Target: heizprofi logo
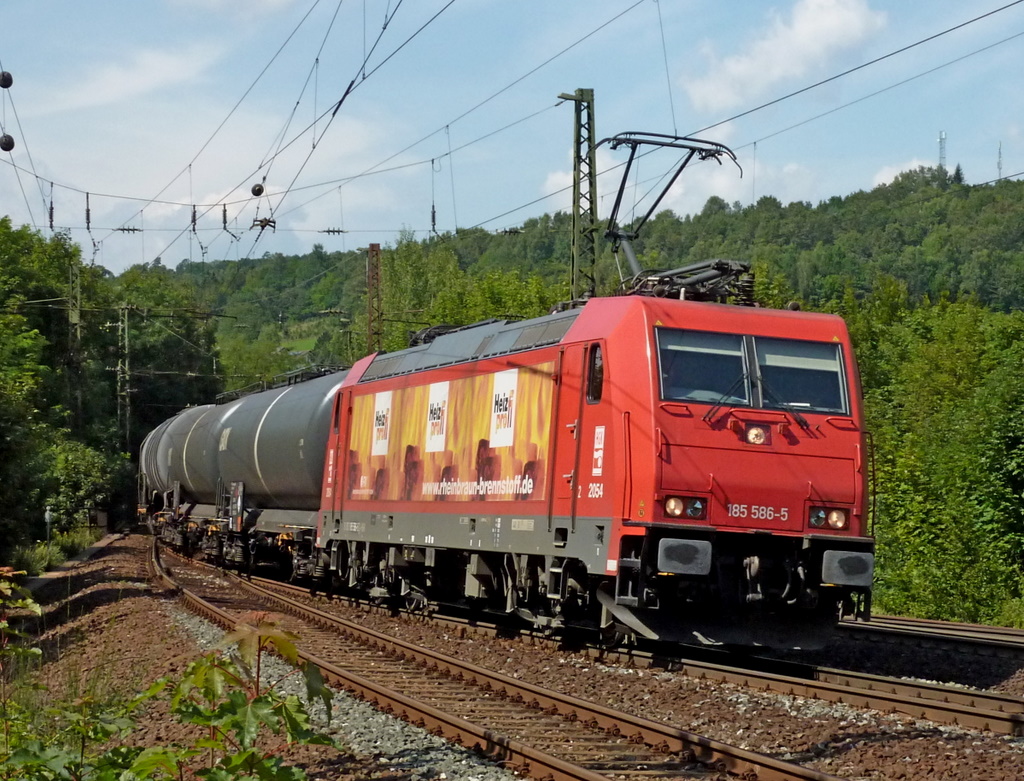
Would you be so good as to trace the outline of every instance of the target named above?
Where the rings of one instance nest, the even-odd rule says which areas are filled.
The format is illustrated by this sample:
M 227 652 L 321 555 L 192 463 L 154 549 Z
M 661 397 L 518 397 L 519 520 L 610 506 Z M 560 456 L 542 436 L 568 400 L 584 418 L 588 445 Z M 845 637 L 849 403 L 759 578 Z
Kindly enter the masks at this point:
M 513 369 L 495 374 L 492 395 L 490 447 L 507 447 L 513 445 L 516 405 L 516 395 L 518 379 L 518 369 Z
M 391 391 L 376 393 L 371 453 L 373 456 L 387 455 L 390 435 L 391 409 Z
M 449 382 L 433 383 L 429 388 L 429 393 L 426 426 L 426 452 L 440 452 L 445 450 L 448 421 L 448 404 Z

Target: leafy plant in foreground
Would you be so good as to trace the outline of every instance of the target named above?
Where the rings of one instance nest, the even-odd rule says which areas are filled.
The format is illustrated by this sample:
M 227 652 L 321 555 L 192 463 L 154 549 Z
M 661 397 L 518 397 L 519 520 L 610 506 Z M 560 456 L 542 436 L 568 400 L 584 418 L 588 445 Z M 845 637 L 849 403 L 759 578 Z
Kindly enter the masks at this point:
M 172 691 L 171 709 L 181 722 L 204 728 L 204 736 L 191 745 L 145 748 L 123 744 L 135 726 L 132 713 L 169 686 L 163 678 L 125 702 L 103 702 L 89 695 L 45 709 L 42 714 L 52 728 L 40 737 L 36 715 L 12 697 L 8 659 L 41 653 L 13 642 L 23 636 L 10 626 L 7 617 L 14 609 L 40 613 L 39 606 L 11 579 L 19 572 L 0 568 L 0 717 L 3 727 L 3 742 L 0 746 L 0 779 L 26 781 L 108 781 L 179 780 L 189 776 L 219 781 L 301 781 L 307 777 L 302 769 L 288 766 L 274 753 L 294 744 L 335 745 L 331 739 L 310 729 L 309 715 L 299 697 L 281 695 L 274 689 L 283 679 L 269 683 L 262 681 L 262 653 L 272 650 L 294 665 L 299 662 L 294 635 L 280 628 L 275 617 L 264 612 L 249 614 L 223 641 L 222 646 L 237 644 L 237 651 L 211 653 L 192 663 Z M 301 665 L 309 698 L 323 701 L 329 716 L 331 696 L 314 665 Z M 299 674 L 298 669 L 283 677 Z
M 294 634 L 281 628 L 276 615 L 256 611 L 244 617 L 233 632 L 226 636 L 222 645 L 237 643 L 237 655 L 211 654 L 191 664 L 173 693 L 172 708 L 182 721 L 207 728 L 207 738 L 196 742 L 196 750 L 203 750 L 208 755 L 208 767 L 196 774 L 213 781 L 232 779 L 258 779 L 262 781 L 297 781 L 306 777 L 300 769 L 286 766 L 274 752 L 295 744 L 335 745 L 331 739 L 311 729 L 308 714 L 301 700 L 294 695 L 282 696 L 275 690 L 284 678 L 268 683 L 263 682 L 262 670 L 263 652 L 272 650 L 296 668 L 284 677 L 303 674 L 309 701 L 321 700 L 330 714 L 331 695 L 315 665 L 300 663 Z M 275 745 L 262 745 L 261 740 L 271 735 L 280 736 Z

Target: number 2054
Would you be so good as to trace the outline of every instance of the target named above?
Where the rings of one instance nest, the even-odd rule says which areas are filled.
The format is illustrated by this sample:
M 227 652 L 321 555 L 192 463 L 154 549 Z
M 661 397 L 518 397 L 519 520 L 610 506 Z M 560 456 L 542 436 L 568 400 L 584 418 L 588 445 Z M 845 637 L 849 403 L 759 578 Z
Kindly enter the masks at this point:
M 789 513 L 789 509 L 784 507 L 778 508 L 770 506 L 739 504 L 728 504 L 728 516 L 738 518 L 749 518 L 757 520 L 779 520 L 784 521 L 788 520 Z

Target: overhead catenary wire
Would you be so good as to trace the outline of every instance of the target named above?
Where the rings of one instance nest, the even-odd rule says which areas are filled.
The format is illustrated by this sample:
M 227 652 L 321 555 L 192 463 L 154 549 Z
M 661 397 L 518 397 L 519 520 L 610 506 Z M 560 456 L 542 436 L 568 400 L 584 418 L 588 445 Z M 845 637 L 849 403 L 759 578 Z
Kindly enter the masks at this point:
M 446 127 L 446 135 L 448 143 L 448 165 L 451 188 L 454 227 L 457 232 L 458 229 L 457 202 L 456 200 L 455 189 L 454 164 L 452 152 L 450 128 Z
M 387 174 L 431 164 L 435 158 L 425 158 L 387 168 L 380 168 L 368 173 L 355 174 L 330 180 L 291 187 L 292 193 L 329 187 L 329 192 L 334 192 L 338 186 L 362 178 Z M 459 152 L 537 117 L 557 107 L 561 102 L 547 105 L 537 110 L 453 148 L 451 152 Z M 99 198 L 143 203 L 147 205 L 156 205 L 186 208 L 191 206 L 191 202 L 174 200 L 155 199 L 139 196 L 91 191 L 93 199 Z M 196 203 L 199 208 L 206 209 L 250 203 L 253 198 L 249 195 L 235 199 L 225 199 L 209 203 Z M 85 195 L 86 190 L 70 185 L 50 182 L 51 186 L 75 194 Z M 322 197 L 327 193 L 320 193 L 315 197 L 284 213 L 285 215 Z M 7 164 L 24 173 L 32 173 L 14 164 Z M 158 229 L 177 232 L 178 228 Z M 441 159 L 447 155 L 441 154 L 436 159 Z
M 809 117 L 753 140 L 731 147 L 736 151 L 750 147 L 754 150 L 755 156 L 758 143 L 765 141 L 816 121 L 907 84 L 1024 36 L 1024 31 L 1006 37 L 923 71 L 836 107 Z M 651 189 L 657 186 L 657 181 L 663 180 L 667 174 L 643 181 L 654 182 Z M 756 162 L 751 168 L 756 178 Z
M 360 173 L 356 178 L 369 174 L 375 171 L 381 166 L 419 145 L 448 127 L 464 119 L 543 68 L 556 60 L 640 5 L 647 0 L 638 0 L 635 3 L 598 26 L 555 54 L 477 103 L 446 123 Z
M 360 173 L 343 179 L 311 186 L 316 187 L 348 183 L 371 175 L 398 170 L 417 165 L 434 164 L 434 158 L 426 159 L 414 163 L 382 169 L 380 167 L 431 138 L 441 131 L 449 132 L 451 125 L 464 119 L 546 66 L 550 64 L 642 4 L 646 0 L 638 0 L 632 5 L 603 22 L 555 54 L 477 103 L 451 120 L 443 126 L 434 130 Z M 540 114 L 564 102 L 560 102 L 530 114 L 523 118 L 477 138 L 450 151 L 459 151 Z M 304 202 L 304 206 L 327 194 L 326 192 Z M 293 186 L 290 191 L 295 192 L 301 189 Z
M 712 129 L 799 95 L 907 51 L 995 14 L 1021 4 L 1024 0 L 1015 0 L 1007 4 L 890 52 L 835 75 L 794 91 L 786 95 L 707 126 L 689 134 L 696 136 Z M 736 149 L 742 149 L 789 131 L 878 95 L 986 51 L 1021 37 L 1024 32 L 1010 36 L 876 91 L 843 105 L 804 120 L 752 141 L 732 147 Z M 572 187 L 565 187 L 476 223 L 473 227 L 480 227 L 568 191 Z M 604 174 L 620 166 L 616 165 L 599 173 Z M 668 174 L 662 174 L 658 179 L 662 179 Z
M 1024 30 L 926 70 L 850 101 L 824 112 L 817 114 L 746 143 L 735 147 L 739 149 L 765 141 L 845 109 L 902 86 L 1004 44 L 1024 36 Z
M 454 4 L 455 0 L 450 0 L 439 10 L 409 36 L 384 59 L 368 72 L 365 71 L 366 64 L 377 48 L 389 24 L 402 5 L 404 0 L 398 0 L 393 12 L 385 20 L 377 38 L 364 58 L 361 68 L 361 75 L 353 79 L 333 109 L 325 127 L 316 138 L 317 142 L 326 134 L 342 106 L 349 95 L 395 56 L 434 22 L 447 10 Z M 281 195 L 278 205 L 279 208 L 312 157 L 313 150 L 311 150 L 298 168 L 289 185 Z
M 314 107 L 312 149 L 316 147 L 315 127 L 318 120 L 316 113 L 318 79 L 319 71 L 319 62 L 327 42 L 333 29 L 344 0 L 338 0 L 335 10 L 323 34 L 319 48 L 316 54 L 291 112 L 274 142 L 278 149 L 272 154 L 269 150 L 265 155 L 257 170 L 261 170 L 266 166 L 265 180 L 269 175 L 274 161 L 280 152 L 288 131 L 312 79 L 314 83 Z
M 385 168 L 378 168 L 374 170 L 337 179 L 308 185 L 292 187 L 292 192 L 331 187 L 328 191 L 322 192 L 283 213 L 285 216 L 314 202 L 349 183 L 366 177 L 377 176 L 427 165 L 433 165 L 435 161 L 447 156 L 443 154 L 437 157 L 426 158 Z M 462 151 L 474 145 L 535 118 L 557 107 L 561 100 L 517 119 L 510 123 L 468 141 L 450 150 L 449 154 Z M 435 134 L 432 133 L 416 143 L 418 144 Z
M 985 18 L 1001 11 L 1016 5 L 1024 0 L 1017 0 L 1017 2 L 1009 3 L 985 14 L 980 15 L 972 19 L 950 28 L 949 29 L 935 35 L 929 37 L 909 46 L 897 50 L 883 57 L 877 58 L 876 59 L 850 70 L 826 80 L 817 83 L 804 88 L 796 92 L 790 93 L 790 96 L 803 93 L 804 92 L 815 87 L 833 80 L 847 73 L 852 73 L 853 71 L 882 60 L 920 44 L 933 39 L 950 31 L 961 28 L 966 25 L 983 18 Z M 292 194 L 296 193 L 302 190 L 308 190 L 318 186 L 323 186 L 322 184 L 318 185 L 296 186 L 293 179 L 293 185 L 286 188 L 285 193 Z M 351 181 L 365 174 L 359 174 L 352 177 L 345 177 L 345 182 Z M 527 204 L 522 205 L 511 211 L 515 211 L 537 202 L 537 199 Z M 92 193 L 94 198 L 106 197 L 103 193 Z M 781 98 L 768 104 L 762 104 L 765 106 L 772 105 L 785 98 Z M 146 203 L 154 203 L 159 201 L 155 201 L 144 199 L 138 199 Z M 371 175 L 371 173 L 376 174 L 384 171 L 379 170 L 371 172 L 366 172 L 365 175 Z M 231 201 L 231 203 L 243 203 L 249 199 L 241 199 L 238 201 Z M 745 115 L 757 110 L 757 108 L 742 113 Z M 336 188 L 336 184 L 332 183 L 331 186 L 331 193 Z M 387 169 L 390 170 L 397 170 L 400 168 L 406 166 L 397 166 L 393 169 Z M 510 213 L 508 210 L 498 216 L 503 216 Z M 207 208 L 216 208 L 217 204 L 212 204 Z M 284 201 L 284 194 L 280 194 L 280 199 Z M 492 218 L 485 221 L 486 222 L 491 222 L 496 218 Z M 708 126 L 707 130 L 718 125 Z M 274 194 L 275 200 L 278 198 L 278 194 Z M 323 117 L 325 113 L 321 113 L 319 116 Z M 783 131 L 778 131 L 773 135 L 777 135 L 778 132 L 785 132 Z M 725 122 L 735 118 L 735 117 L 728 120 L 722 120 Z M 427 164 L 422 161 L 418 164 Z M 189 225 L 186 229 L 193 227 Z M 122 197 L 120 196 L 109 196 L 112 197 Z M 320 130 L 319 126 L 315 129 Z M 339 180 L 334 180 L 334 182 L 341 181 Z M 169 249 L 170 245 L 164 250 Z M 444 127 L 448 127 L 450 125 L 445 125 Z M 358 232 L 357 230 L 353 230 L 353 232 Z M 804 122 L 811 121 L 809 120 L 805 120 Z M 313 11 L 311 7 L 309 11 Z M 698 133 L 705 131 L 697 131 Z M 485 223 L 477 223 L 481 225 Z M 322 197 L 322 195 L 317 197 Z
M 433 131 L 404 149 L 400 150 L 374 166 L 356 175 L 329 183 L 333 188 L 338 181 L 348 182 L 372 174 L 386 172 L 378 169 L 385 163 L 429 138 L 452 124 L 465 118 L 516 85 L 591 37 L 643 3 L 646 0 L 638 0 L 630 6 L 602 23 L 535 67 L 460 114 L 440 129 Z M 218 132 L 222 129 L 226 122 L 252 90 L 291 38 L 312 12 L 320 0 L 317 0 L 281 46 L 236 104 L 195 155 L 190 163 L 195 161 L 209 145 Z M 344 101 L 351 92 L 395 55 L 402 48 L 414 38 L 452 4 L 454 0 L 450 1 L 407 39 L 404 43 L 369 71 L 365 71 L 365 60 L 361 73 L 362 81 L 353 80 L 340 100 L 330 110 L 333 118 Z M 161 199 L 160 197 L 167 188 L 187 170 L 187 166 L 170 181 L 156 196 L 147 198 L 130 196 L 125 196 L 109 193 L 91 193 L 95 197 L 101 197 L 126 200 L 136 200 L 144 204 L 143 208 L 148 205 L 159 204 L 187 207 L 191 205 L 176 201 Z M 324 184 L 308 186 L 304 188 L 294 186 L 298 173 L 290 185 L 281 192 L 281 201 L 289 193 L 314 187 L 322 187 Z M 458 151 L 480 140 L 510 127 L 518 123 L 511 123 L 496 131 L 456 148 L 452 151 Z M 191 229 L 189 224 L 179 230 L 177 235 L 157 256 L 163 255 L 178 238 Z M 403 0 L 399 0 L 392 12 L 388 3 L 388 14 L 385 19 L 384 28 L 401 5 Z M 71 191 L 85 192 L 78 188 L 65 185 L 57 184 L 58 188 L 67 189 Z M 205 213 L 221 203 L 201 205 Z M 366 56 L 367 61 L 381 39 L 379 35 L 377 40 Z M 236 201 L 226 199 L 225 203 L 243 203 L 249 199 L 240 199 Z M 278 154 L 294 142 L 290 142 L 281 146 Z M 386 171 L 398 170 L 407 166 L 394 166 Z M 295 138 L 301 137 L 310 128 L 306 127 Z M 319 115 L 320 120 L 324 118 L 328 112 L 324 112 Z M 237 190 L 242 184 L 234 186 L 231 191 Z M 421 161 L 415 165 L 424 165 L 427 161 Z M 321 139 L 326 128 L 318 134 Z M 545 108 L 531 116 L 541 113 Z M 117 231 L 115 227 L 111 232 Z
M 653 0 L 657 9 L 659 28 L 661 36 L 662 50 L 665 69 L 666 81 L 669 102 L 672 120 L 673 134 L 678 134 L 671 77 L 670 73 L 665 35 L 664 24 L 662 17 L 660 0 Z
M 247 88 L 195 154 L 182 170 L 177 174 L 151 199 L 139 199 L 145 200 L 146 206 L 156 203 L 158 198 L 172 186 L 205 151 L 264 76 L 322 0 L 313 0 L 312 4 L 275 52 Z
M 441 131 L 448 132 L 452 124 L 464 119 L 499 96 L 585 41 L 646 1 L 638 0 L 634 4 L 605 21 L 552 56 L 460 114 L 444 125 L 425 135 L 362 172 L 345 178 L 304 187 L 296 187 L 293 182 L 287 191 L 292 193 L 302 190 L 345 184 L 369 176 L 429 164 L 433 166 L 435 158 L 423 159 L 417 162 L 381 169 L 383 165 L 426 141 Z M 534 117 L 560 104 L 560 102 L 546 107 L 449 151 L 449 157 L 452 152 L 459 151 Z M 307 205 L 328 194 L 324 192 L 306 201 L 297 208 Z
M 35 172 L 35 165 L 31 155 L 24 131 L 21 125 L 13 97 L 10 91 L 11 84 L 7 83 L 0 91 L 2 95 L 2 102 L 3 110 L 0 116 L 0 135 L 7 133 L 6 126 L 6 109 L 9 102 L 17 126 L 20 142 L 28 159 L 33 174 L 45 209 L 45 197 L 42 186 L 42 181 Z M 29 198 L 19 174 L 17 177 L 19 188 L 31 221 L 35 225 L 35 219 Z M 6 74 L 2 60 L 0 60 L 0 71 Z M 7 153 L 13 162 L 13 149 Z
M 330 112 L 330 118 L 317 138 L 318 142 L 326 133 L 344 102 L 351 93 L 381 68 L 431 24 L 456 1 L 450 0 L 444 6 L 409 36 L 384 59 L 368 72 L 365 71 L 365 59 L 360 69 L 363 74 L 361 79 L 357 82 L 358 76 L 351 81 L 345 91 Z M 365 58 L 370 58 L 379 44 L 388 26 L 404 1 L 399 0 L 391 14 L 386 18 L 379 35 Z M 282 192 L 277 205 L 281 204 L 310 160 L 313 150 L 309 151 L 292 180 L 291 184 Z M 262 229 L 245 257 L 250 257 L 263 233 Z M 283 145 L 282 150 L 290 146 L 296 139 L 301 137 L 309 128 L 308 126 L 290 142 Z M 328 112 L 323 112 L 321 119 L 326 116 Z M 232 189 L 237 189 L 239 185 Z

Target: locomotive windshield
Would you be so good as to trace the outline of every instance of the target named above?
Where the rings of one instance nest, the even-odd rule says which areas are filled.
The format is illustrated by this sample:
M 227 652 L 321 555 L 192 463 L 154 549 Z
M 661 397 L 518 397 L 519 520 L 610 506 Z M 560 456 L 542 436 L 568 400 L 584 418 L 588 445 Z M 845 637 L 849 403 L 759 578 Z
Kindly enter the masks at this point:
M 847 405 L 844 389 L 841 354 L 838 344 L 760 337 L 754 339 L 764 407 L 788 407 L 824 412 L 847 413 Z
M 849 411 L 840 344 L 663 328 L 656 328 L 662 399 L 733 405 L 845 414 Z
M 750 392 L 743 339 L 741 335 L 658 328 L 657 330 L 662 383 L 662 398 L 668 400 L 682 400 L 739 405 L 749 405 Z

